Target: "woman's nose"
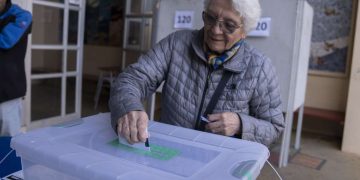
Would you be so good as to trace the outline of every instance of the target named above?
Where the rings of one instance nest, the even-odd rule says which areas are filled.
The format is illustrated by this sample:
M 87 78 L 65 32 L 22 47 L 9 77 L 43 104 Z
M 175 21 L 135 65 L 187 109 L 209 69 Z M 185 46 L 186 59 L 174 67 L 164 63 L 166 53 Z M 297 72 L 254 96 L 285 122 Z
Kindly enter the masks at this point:
M 214 34 L 223 34 L 222 27 L 222 23 L 219 21 L 217 21 L 211 28 L 211 29 Z

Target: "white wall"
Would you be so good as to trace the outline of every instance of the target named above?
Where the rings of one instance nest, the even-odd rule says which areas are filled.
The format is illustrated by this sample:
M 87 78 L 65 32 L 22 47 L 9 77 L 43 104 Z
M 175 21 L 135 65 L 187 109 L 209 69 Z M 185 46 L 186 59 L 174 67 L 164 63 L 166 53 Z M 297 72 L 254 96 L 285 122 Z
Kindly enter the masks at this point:
M 360 118 L 359 120 L 360 114 L 360 73 L 360 51 L 357 50 L 360 48 L 360 14 L 358 10 L 357 16 L 356 29 L 352 62 L 350 79 L 349 94 L 347 104 L 345 124 L 343 138 L 342 147 L 342 151 L 353 153 L 360 155 Z M 358 9 L 360 9 L 360 2 L 358 5 Z

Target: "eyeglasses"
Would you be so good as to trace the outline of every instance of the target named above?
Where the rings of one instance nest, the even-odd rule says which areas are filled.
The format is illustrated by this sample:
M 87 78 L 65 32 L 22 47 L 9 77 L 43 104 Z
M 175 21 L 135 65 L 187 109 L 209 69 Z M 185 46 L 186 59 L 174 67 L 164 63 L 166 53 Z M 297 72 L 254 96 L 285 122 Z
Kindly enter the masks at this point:
M 233 32 L 244 25 L 240 24 L 242 25 L 238 25 L 232 20 L 217 20 L 219 19 L 209 14 L 204 11 L 203 10 L 202 17 L 205 25 L 209 25 L 210 27 L 214 27 L 217 23 L 218 22 L 219 22 L 219 26 L 223 33 L 224 32 L 226 34 L 230 34 L 235 33 Z

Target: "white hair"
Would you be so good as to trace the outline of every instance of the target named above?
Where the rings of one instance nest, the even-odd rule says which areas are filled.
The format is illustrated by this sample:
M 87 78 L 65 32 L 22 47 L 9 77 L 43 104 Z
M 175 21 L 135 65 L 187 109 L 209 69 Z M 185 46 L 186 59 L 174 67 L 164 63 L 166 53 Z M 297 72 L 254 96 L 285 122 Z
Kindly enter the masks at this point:
M 242 18 L 243 26 L 244 24 L 243 28 L 245 32 L 246 33 L 250 32 L 253 28 L 255 28 L 260 18 L 261 14 L 261 9 L 260 5 L 259 0 L 229 0 L 232 2 L 232 6 L 236 12 L 240 13 L 239 14 Z M 204 0 L 204 9 L 207 10 L 212 0 Z

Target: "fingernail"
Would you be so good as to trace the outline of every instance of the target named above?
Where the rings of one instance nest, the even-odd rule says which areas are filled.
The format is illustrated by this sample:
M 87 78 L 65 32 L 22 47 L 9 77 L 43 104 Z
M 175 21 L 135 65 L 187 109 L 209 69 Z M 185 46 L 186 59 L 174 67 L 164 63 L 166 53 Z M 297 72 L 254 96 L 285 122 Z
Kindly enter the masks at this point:
M 145 129 L 146 134 L 146 138 L 149 138 L 150 136 L 149 131 L 148 133 L 148 128 Z

